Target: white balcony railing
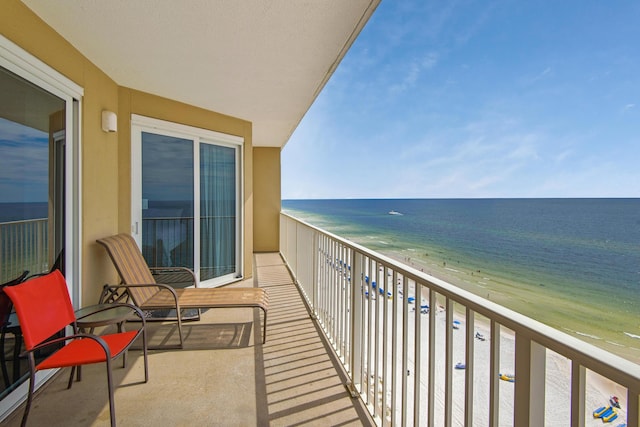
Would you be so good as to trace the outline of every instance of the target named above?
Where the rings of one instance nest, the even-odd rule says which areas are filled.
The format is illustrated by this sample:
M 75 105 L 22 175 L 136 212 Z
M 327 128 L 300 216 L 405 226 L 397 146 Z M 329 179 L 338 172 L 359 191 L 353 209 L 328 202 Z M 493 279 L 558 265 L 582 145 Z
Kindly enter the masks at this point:
M 47 270 L 49 261 L 48 254 L 48 223 L 47 218 L 35 219 L 0 223 L 0 284 L 16 277 L 26 270 L 33 274 L 42 272 Z
M 593 416 L 594 406 L 606 406 L 609 390 L 614 390 L 622 403 L 613 426 L 626 421 L 629 427 L 639 427 L 640 366 L 634 363 L 377 253 L 312 226 L 283 213 L 280 218 L 280 244 L 281 252 L 303 294 L 348 374 L 352 393 L 361 396 L 378 425 L 445 425 L 532 426 L 553 425 L 587 426 L 601 421 Z M 515 382 L 505 381 L 501 374 L 514 374 Z M 456 362 L 464 363 L 464 369 L 455 369 Z

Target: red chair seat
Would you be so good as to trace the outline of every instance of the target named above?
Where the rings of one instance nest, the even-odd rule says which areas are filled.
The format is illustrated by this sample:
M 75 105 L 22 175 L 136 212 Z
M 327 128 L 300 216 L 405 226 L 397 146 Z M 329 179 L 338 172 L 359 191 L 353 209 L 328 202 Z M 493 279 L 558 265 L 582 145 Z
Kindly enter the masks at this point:
M 87 338 L 73 340 L 69 343 L 37 365 L 37 370 L 75 366 L 82 364 L 88 364 L 104 362 L 106 361 L 105 351 L 101 345 L 93 339 Z M 100 336 L 106 343 L 110 351 L 110 359 L 118 356 L 136 337 L 138 331 L 130 331 L 126 332 Z

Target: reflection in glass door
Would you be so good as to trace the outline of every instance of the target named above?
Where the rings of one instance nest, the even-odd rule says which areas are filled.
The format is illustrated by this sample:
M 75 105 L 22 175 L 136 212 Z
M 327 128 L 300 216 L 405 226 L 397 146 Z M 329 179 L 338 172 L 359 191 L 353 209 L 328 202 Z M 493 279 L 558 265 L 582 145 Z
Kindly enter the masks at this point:
M 146 132 L 142 133 L 142 252 L 148 264 L 153 267 L 185 267 L 194 270 L 193 250 L 194 246 L 194 176 L 193 169 L 194 157 L 192 140 Z
M 20 276 L 25 270 L 30 275 L 47 272 L 65 246 L 65 177 L 66 101 L 37 86 L 0 66 L 0 92 L 2 96 L 2 107 L 0 111 L 0 285 Z M 20 356 L 21 349 L 20 330 L 16 315 L 9 313 L 10 306 L 6 297 L 0 300 L 0 325 L 2 329 L 2 382 L 0 386 L 0 400 L 8 395 L 26 380 L 28 370 L 26 363 Z M 58 267 L 64 272 L 64 262 L 60 258 Z
M 227 283 L 241 277 L 240 236 L 240 179 L 239 156 L 241 139 L 199 129 L 194 136 L 192 128 L 167 123 L 168 130 L 161 129 L 156 120 L 147 118 L 137 119 L 152 125 L 137 124 L 134 116 L 132 134 L 133 181 L 132 186 L 132 231 L 141 248 L 147 263 L 153 267 L 186 267 L 193 270 L 203 286 L 214 286 Z M 187 132 L 175 131 L 176 127 L 180 130 L 187 128 Z M 236 142 L 229 144 L 225 137 Z

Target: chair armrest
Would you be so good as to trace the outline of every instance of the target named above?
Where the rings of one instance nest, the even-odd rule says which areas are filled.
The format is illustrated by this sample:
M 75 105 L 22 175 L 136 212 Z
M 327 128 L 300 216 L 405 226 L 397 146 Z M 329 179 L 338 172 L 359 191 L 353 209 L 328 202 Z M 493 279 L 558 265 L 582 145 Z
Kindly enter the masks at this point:
M 96 307 L 96 309 L 91 311 L 91 312 L 84 315 L 76 318 L 76 321 L 81 320 L 87 317 L 92 316 L 99 313 L 112 310 L 117 308 L 124 307 L 128 308 L 135 312 L 136 315 L 142 319 L 144 324 L 144 317 L 143 313 L 139 308 L 132 304 L 122 303 L 100 303 L 104 306 L 100 307 Z
M 50 346 L 61 342 L 65 342 L 69 340 L 80 338 L 86 338 L 94 340 L 100 344 L 108 358 L 110 355 L 110 351 L 108 346 L 104 340 L 97 335 L 85 333 L 77 333 L 67 336 L 53 339 L 39 344 L 33 347 L 32 349 L 23 351 L 19 356 L 25 356 L 36 351 Z
M 172 284 L 183 284 L 187 283 L 197 288 L 199 285 L 195 273 L 187 267 L 151 267 L 150 270 L 157 282 L 171 285 Z
M 120 303 L 123 299 L 130 300 L 130 295 L 128 292 L 128 288 L 137 287 L 155 287 L 170 290 L 175 296 L 175 292 L 171 286 L 163 284 L 152 283 L 154 284 L 126 284 L 112 285 L 106 284 L 103 286 L 103 290 L 99 299 L 99 304 L 108 303 Z M 122 290 L 122 294 L 118 292 Z
M 99 298 L 98 304 L 106 304 L 121 303 L 122 300 L 126 302 L 131 298 L 126 289 L 126 286 L 122 285 L 116 285 L 114 286 L 106 284 L 103 286 L 103 290 Z M 120 289 L 124 292 L 119 293 Z
M 108 301 L 103 299 L 103 296 L 117 295 L 117 289 L 123 289 L 126 291 L 127 288 L 142 287 L 153 287 L 160 288 L 160 292 L 164 290 L 170 292 L 175 302 L 176 308 L 179 312 L 180 308 L 178 297 L 176 292 L 174 288 L 165 284 L 158 283 L 154 284 L 131 284 L 109 285 L 105 285 L 102 294 L 100 298 L 100 303 L 104 303 Z
M 105 341 L 99 336 L 94 334 L 77 332 L 78 328 L 74 323 L 74 334 L 52 339 L 34 346 L 31 350 L 26 350 L 21 354 L 24 355 L 58 343 L 80 338 L 85 338 L 92 339 L 100 344 L 108 358 L 110 354 L 109 348 Z M 126 307 L 134 311 L 137 316 L 141 319 L 141 325 L 138 329 L 138 334 L 146 328 L 146 321 L 142 311 L 137 307 L 131 304 L 112 304 L 107 307 L 100 308 L 79 318 L 80 319 L 93 315 L 97 313 L 114 309 L 120 307 Z

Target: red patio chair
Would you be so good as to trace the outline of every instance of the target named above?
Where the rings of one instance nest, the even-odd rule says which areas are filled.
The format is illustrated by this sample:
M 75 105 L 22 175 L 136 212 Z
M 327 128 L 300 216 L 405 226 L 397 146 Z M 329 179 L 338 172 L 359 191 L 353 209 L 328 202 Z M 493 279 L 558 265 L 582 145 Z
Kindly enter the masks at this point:
M 16 310 L 21 328 L 30 370 L 30 381 L 27 402 L 21 425 L 25 426 L 32 401 L 36 371 L 47 369 L 79 366 L 93 363 L 106 362 L 111 422 L 112 427 L 116 425 L 112 371 L 112 360 L 125 353 L 134 341 L 142 334 L 143 344 L 145 378 L 144 382 L 148 382 L 148 370 L 146 336 L 144 317 L 138 308 L 130 306 L 140 317 L 142 322 L 137 330 L 99 336 L 85 333 L 77 333 L 76 319 L 65 279 L 58 270 L 48 274 L 5 289 L 6 293 L 12 301 Z M 53 353 L 36 365 L 34 353 L 41 348 L 67 341 L 66 345 Z M 72 324 L 74 334 L 65 337 L 49 339 L 53 334 Z

